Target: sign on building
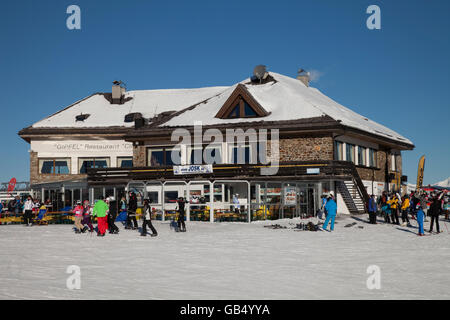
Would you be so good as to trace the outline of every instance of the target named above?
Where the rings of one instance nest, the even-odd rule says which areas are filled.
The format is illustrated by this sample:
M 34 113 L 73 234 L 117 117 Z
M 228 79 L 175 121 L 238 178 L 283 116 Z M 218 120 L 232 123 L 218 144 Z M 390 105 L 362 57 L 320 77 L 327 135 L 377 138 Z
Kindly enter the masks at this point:
M 173 171 L 175 175 L 192 174 L 211 173 L 213 172 L 213 168 L 211 164 L 207 164 L 209 165 L 191 165 L 173 166 Z

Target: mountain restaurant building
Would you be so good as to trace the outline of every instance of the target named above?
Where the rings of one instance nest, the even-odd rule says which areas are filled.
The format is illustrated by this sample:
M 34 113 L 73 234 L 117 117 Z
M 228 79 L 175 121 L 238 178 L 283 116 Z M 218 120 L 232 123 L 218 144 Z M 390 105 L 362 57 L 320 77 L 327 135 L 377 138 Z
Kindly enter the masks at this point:
M 258 220 L 313 216 L 320 207 L 320 197 L 331 192 L 336 195 L 339 214 L 355 214 L 365 212 L 365 204 L 370 194 L 378 195 L 385 191 L 399 190 L 406 177 L 402 176 L 402 151 L 414 149 L 413 143 L 399 134 L 341 105 L 310 86 L 308 76 L 300 73 L 297 79 L 263 70 L 252 77 L 228 87 L 216 87 L 189 89 L 126 91 L 118 82 L 113 86 L 112 93 L 96 93 L 19 132 L 20 136 L 30 143 L 30 181 L 35 197 L 51 202 L 58 210 L 79 200 L 89 199 L 92 203 L 99 195 L 121 197 L 131 190 L 136 193 L 141 205 L 144 198 L 150 198 L 155 219 L 167 220 L 173 218 L 176 198 L 183 197 L 188 200 L 186 218 L 192 221 L 239 221 L 248 222 Z

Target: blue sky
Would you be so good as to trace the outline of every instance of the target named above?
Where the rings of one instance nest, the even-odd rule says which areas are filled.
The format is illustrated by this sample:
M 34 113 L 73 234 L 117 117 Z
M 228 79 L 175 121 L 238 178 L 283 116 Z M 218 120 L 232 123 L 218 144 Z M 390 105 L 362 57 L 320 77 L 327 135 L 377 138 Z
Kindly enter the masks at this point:
M 312 85 L 342 104 L 397 131 L 415 142 L 416 150 L 404 153 L 403 165 L 410 182 L 415 183 L 419 157 L 424 154 L 427 158 L 424 183 L 432 183 L 450 176 L 450 137 L 448 124 L 450 117 L 450 44 L 449 40 L 450 22 L 450 1 L 361 1 L 357 0 L 333 1 L 265 1 L 261 0 L 193 1 L 102 1 L 53 1 L 3 1 L 0 13 L 0 71 L 2 123 L 0 168 L 0 181 L 7 181 L 13 176 L 20 180 L 29 180 L 29 145 L 16 135 L 19 130 L 94 92 L 110 91 L 112 80 L 119 79 L 125 81 L 129 89 L 184 88 L 233 84 L 250 76 L 255 65 L 264 63 L 269 70 L 295 77 L 299 67 L 316 71 L 320 76 Z M 367 30 L 366 25 L 366 7 L 376 3 L 381 9 L 381 30 Z M 66 9 L 71 3 L 81 7 L 81 30 L 68 30 L 66 26 Z

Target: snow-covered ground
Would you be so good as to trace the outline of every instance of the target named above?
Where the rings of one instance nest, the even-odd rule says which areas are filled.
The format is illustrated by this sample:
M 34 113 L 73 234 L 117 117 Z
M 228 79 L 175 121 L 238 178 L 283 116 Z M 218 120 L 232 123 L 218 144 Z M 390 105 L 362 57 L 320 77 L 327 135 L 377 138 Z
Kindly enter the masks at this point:
M 188 233 L 177 233 L 169 229 L 169 222 L 155 222 L 159 237 L 140 237 L 136 231 L 122 229 L 119 235 L 107 235 L 102 239 L 88 234 L 73 234 L 71 225 L 57 225 L 25 227 L 21 225 L 0 226 L 0 299 L 235 299 L 432 299 L 450 299 L 450 244 L 449 223 L 441 221 L 442 234 L 423 237 L 416 236 L 417 229 L 380 224 L 372 225 L 348 217 L 339 220 L 333 233 L 323 232 L 293 231 L 298 219 L 250 223 L 210 223 L 192 222 L 187 224 Z M 66 286 L 68 265 L 78 265 L 81 270 L 81 290 L 69 290 Z M 367 269 L 371 265 L 379 265 L 381 273 L 381 289 L 369 290 L 366 285 Z M 289 229 L 269 229 L 262 226 L 276 223 L 284 225 Z M 356 226 L 345 228 L 346 223 L 359 222 Z

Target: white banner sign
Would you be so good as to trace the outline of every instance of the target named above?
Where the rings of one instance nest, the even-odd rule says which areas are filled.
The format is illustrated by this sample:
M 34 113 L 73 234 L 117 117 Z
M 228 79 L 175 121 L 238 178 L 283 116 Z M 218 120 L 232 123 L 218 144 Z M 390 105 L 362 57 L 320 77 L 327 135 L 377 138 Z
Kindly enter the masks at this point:
M 213 168 L 211 164 L 207 164 L 209 165 L 193 165 L 175 166 L 173 167 L 173 171 L 175 175 L 192 174 L 208 173 L 212 173 L 213 172 Z

